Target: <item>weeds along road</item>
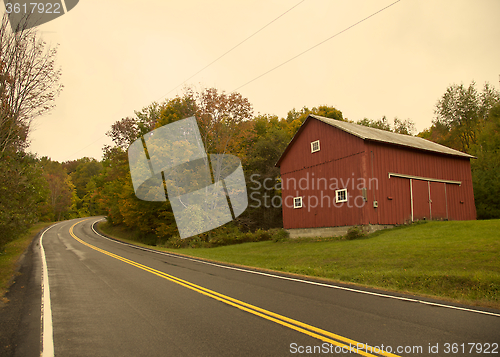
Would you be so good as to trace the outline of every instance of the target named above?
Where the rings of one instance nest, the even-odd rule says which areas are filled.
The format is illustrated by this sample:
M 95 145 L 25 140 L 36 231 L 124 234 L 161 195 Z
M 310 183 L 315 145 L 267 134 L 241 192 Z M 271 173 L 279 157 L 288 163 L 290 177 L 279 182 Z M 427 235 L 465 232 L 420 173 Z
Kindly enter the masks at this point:
M 271 356 L 310 355 L 316 351 L 318 355 L 411 356 L 475 355 L 478 350 L 490 349 L 488 355 L 500 354 L 500 311 L 477 312 L 425 304 L 404 299 L 413 297 L 392 294 L 395 298 L 369 293 L 348 290 L 275 276 L 207 264 L 203 262 L 139 249 L 107 239 L 94 231 L 92 226 L 99 218 L 68 220 L 49 228 L 40 239 L 43 285 L 42 342 L 43 356 L 203 356 Z

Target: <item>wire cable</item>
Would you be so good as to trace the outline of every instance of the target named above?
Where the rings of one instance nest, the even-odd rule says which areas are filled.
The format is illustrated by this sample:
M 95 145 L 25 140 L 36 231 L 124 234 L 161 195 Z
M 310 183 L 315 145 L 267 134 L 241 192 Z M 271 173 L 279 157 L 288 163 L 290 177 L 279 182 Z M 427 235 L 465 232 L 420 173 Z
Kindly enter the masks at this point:
M 392 6 L 401 1 L 402 0 L 397 0 L 389 5 L 366 17 L 352 25 L 333 35 L 326 39 L 307 49 L 291 58 L 260 75 L 240 86 L 234 89 L 232 92 L 236 91 L 245 86 L 264 76 L 286 64 L 301 56 L 306 53 L 319 46 L 341 34 L 356 26 L 374 16 L 387 9 Z
M 306 0 L 302 0 L 296 4 L 264 26 L 243 40 L 221 55 L 201 69 L 179 84 L 166 93 L 157 100 L 159 100 L 165 97 L 173 91 L 206 69 L 234 50 L 235 49 L 254 36 L 279 19 L 299 5 Z

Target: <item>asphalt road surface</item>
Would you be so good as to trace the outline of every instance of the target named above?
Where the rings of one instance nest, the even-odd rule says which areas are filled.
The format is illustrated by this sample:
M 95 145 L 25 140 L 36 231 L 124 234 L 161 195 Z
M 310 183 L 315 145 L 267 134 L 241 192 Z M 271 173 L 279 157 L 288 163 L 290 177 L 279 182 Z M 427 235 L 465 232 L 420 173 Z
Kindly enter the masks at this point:
M 45 231 L 41 239 L 40 260 L 44 290 L 42 294 L 43 312 L 41 348 L 44 356 L 181 356 L 274 356 L 305 355 L 338 356 L 344 355 L 385 356 L 460 356 L 479 355 L 500 356 L 500 311 L 453 305 L 438 301 L 357 288 L 301 279 L 282 274 L 278 275 L 207 263 L 193 259 L 139 249 L 107 239 L 94 231 L 93 225 L 100 217 L 62 222 Z

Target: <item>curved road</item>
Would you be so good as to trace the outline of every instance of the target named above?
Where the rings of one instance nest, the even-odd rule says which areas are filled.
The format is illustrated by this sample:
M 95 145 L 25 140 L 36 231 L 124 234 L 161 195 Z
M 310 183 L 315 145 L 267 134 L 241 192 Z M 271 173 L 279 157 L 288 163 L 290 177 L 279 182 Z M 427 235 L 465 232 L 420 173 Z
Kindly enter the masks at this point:
M 471 311 L 416 302 L 410 296 L 396 295 L 392 298 L 373 290 L 362 292 L 346 289 L 340 285 L 331 286 L 275 275 L 258 273 L 140 249 L 107 239 L 94 231 L 93 224 L 101 218 L 69 220 L 55 225 L 44 232 L 41 239 L 42 271 L 44 291 L 43 296 L 43 356 L 129 356 L 273 356 L 310 355 L 315 351 L 318 355 L 415 356 L 475 355 L 478 349 L 489 349 L 489 356 L 500 355 L 500 311 L 491 310 Z

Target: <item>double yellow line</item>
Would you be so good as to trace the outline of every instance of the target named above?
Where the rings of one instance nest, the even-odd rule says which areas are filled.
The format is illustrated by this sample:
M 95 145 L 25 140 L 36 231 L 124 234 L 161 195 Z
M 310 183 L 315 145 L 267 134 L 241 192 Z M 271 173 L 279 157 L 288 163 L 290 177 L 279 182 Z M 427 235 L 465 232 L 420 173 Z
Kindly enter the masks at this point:
M 84 221 L 79 221 L 71 226 L 69 230 L 70 235 L 76 240 L 85 246 L 153 274 L 209 297 L 247 312 L 310 336 L 320 340 L 345 349 L 345 351 L 350 351 L 354 348 L 357 354 L 365 356 L 377 356 L 377 355 L 398 357 L 397 355 L 383 351 L 376 354 L 371 354 L 362 350 L 371 351 L 377 350 L 370 346 L 310 325 L 301 322 L 272 312 L 230 297 L 160 271 L 125 258 L 94 246 L 80 239 L 74 234 L 73 229 L 77 224 Z M 357 346 L 363 346 L 358 349 Z

